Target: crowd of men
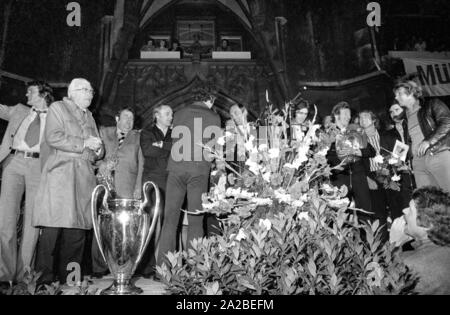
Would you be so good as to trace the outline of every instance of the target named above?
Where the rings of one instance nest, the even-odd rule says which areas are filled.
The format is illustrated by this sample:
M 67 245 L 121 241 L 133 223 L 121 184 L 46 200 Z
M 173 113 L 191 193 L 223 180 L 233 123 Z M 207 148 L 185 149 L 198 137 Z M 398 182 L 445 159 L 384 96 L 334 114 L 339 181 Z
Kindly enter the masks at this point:
M 116 127 L 101 127 L 99 131 L 89 109 L 94 95 L 92 85 L 86 79 L 75 79 L 69 84 L 67 98 L 53 103 L 52 90 L 45 82 L 30 82 L 27 89 L 27 105 L 6 106 L 0 104 L 0 118 L 9 121 L 0 149 L 0 162 L 3 168 L 0 201 L 0 282 L 21 281 L 28 267 L 41 273 L 40 283 L 65 282 L 68 274 L 67 265 L 74 262 L 85 267 L 86 248 L 90 248 L 93 277 L 101 277 L 109 272 L 94 238 L 88 236 L 92 231 L 90 201 L 92 192 L 97 183 L 97 175 L 107 172 L 111 163 L 115 163 L 114 182 L 118 198 L 141 198 L 142 182 L 151 181 L 157 184 L 163 196 L 164 210 L 152 241 L 137 272 L 146 278 L 155 275 L 155 266 L 164 262 L 167 253 L 177 249 L 180 220 L 183 208 L 188 210 L 187 245 L 193 239 L 204 236 L 217 229 L 217 223 L 193 212 L 202 208 L 202 194 L 208 191 L 213 158 L 205 154 L 193 136 L 189 152 L 179 152 L 180 148 L 173 145 L 183 137 L 183 133 L 173 132 L 181 127 L 195 135 L 200 119 L 203 144 L 210 143 L 218 136 L 202 132 L 211 127 L 221 129 L 221 118 L 213 109 L 215 99 L 214 92 L 205 86 L 192 91 L 195 102 L 173 113 L 171 106 L 163 105 L 154 108 L 152 125 L 140 131 L 134 129 L 135 112 L 130 108 L 123 108 L 116 114 Z M 411 81 L 398 83 L 394 90 L 396 102 L 389 109 L 391 128 L 385 131 L 378 128 L 378 117 L 371 111 L 358 112 L 359 126 L 368 141 L 366 147 L 340 149 L 333 142 L 327 156 L 329 163 L 333 166 L 341 164 L 343 155 L 356 157 L 331 174 L 330 181 L 337 186 L 346 185 L 357 207 L 366 211 L 368 220 L 380 220 L 383 226 L 383 236 L 388 239 L 387 220 L 400 217 L 404 208 L 408 207 L 414 187 L 435 186 L 450 192 L 450 111 L 446 105 L 437 99 L 423 99 L 419 85 Z M 400 170 L 400 191 L 388 189 L 376 181 L 377 164 L 374 159 L 383 150 L 392 152 L 397 141 L 409 146 L 407 161 L 411 167 Z M 341 101 L 333 109 L 330 117 L 323 119 L 324 131 L 334 126 L 342 135 L 352 128 L 350 105 Z M 226 125 L 239 135 L 246 126 L 247 110 L 241 106 L 235 105 L 230 108 L 230 120 Z M 293 137 L 299 139 L 307 126 L 309 107 L 304 104 L 294 109 Z M 22 199 L 25 193 L 23 230 L 19 247 L 17 243 L 17 227 Z M 175 158 L 174 150 L 186 159 Z

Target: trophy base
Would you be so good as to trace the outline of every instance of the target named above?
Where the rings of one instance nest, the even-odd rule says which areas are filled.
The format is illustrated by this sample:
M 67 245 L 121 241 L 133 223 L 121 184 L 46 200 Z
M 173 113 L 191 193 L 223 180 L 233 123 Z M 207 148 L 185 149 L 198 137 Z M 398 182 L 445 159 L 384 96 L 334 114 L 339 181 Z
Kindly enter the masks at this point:
M 142 289 L 134 285 L 129 281 L 123 283 L 119 283 L 115 280 L 112 285 L 106 289 L 101 292 L 101 295 L 139 295 L 143 293 Z

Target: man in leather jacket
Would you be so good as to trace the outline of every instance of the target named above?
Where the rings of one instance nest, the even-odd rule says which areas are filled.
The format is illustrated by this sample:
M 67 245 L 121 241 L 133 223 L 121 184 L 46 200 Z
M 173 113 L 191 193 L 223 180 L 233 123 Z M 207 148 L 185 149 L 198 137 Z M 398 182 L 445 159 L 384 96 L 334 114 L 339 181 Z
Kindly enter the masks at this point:
M 408 119 L 408 129 L 411 141 L 413 160 L 413 168 L 416 181 L 418 188 L 425 186 L 437 186 L 450 193 L 450 110 L 443 102 L 438 99 L 432 99 L 424 100 L 422 97 L 422 89 L 413 81 L 405 81 L 397 84 L 394 90 L 396 99 L 402 107 L 406 108 Z

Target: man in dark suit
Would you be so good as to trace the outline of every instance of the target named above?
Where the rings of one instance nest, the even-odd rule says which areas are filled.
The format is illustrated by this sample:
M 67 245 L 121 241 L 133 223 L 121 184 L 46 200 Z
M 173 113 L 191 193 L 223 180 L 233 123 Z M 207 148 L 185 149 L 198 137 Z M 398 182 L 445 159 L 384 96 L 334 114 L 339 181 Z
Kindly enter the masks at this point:
M 114 167 L 114 180 L 115 192 L 118 198 L 132 199 L 134 198 L 141 199 L 142 178 L 144 163 L 143 155 L 140 143 L 140 131 L 133 130 L 134 124 L 134 112 L 130 107 L 119 110 L 116 116 L 116 127 L 104 127 L 100 128 L 100 136 L 104 144 L 105 150 L 105 158 L 100 162 L 99 169 L 99 173 L 105 174 Z M 94 237 L 92 249 L 93 273 L 93 277 L 100 277 L 107 272 L 107 267 L 100 253 L 97 242 Z
M 168 166 L 169 175 L 167 181 L 166 191 L 171 193 L 166 195 L 163 225 L 157 262 L 159 266 L 166 261 L 165 256 L 168 252 L 175 251 L 177 242 L 177 230 L 181 213 L 180 209 L 187 193 L 187 209 L 191 213 L 202 209 L 202 194 L 207 192 L 212 159 L 202 147 L 201 143 L 213 145 L 214 139 L 221 135 L 220 116 L 211 109 L 215 100 L 211 90 L 207 87 L 200 87 L 194 93 L 195 102 L 177 111 L 174 116 L 172 136 L 173 144 Z M 203 220 L 205 216 L 188 214 L 188 223 L 187 242 L 190 246 L 192 239 L 204 237 Z
M 411 151 L 411 142 L 408 131 L 408 124 L 405 111 L 398 103 L 394 103 L 389 109 L 389 115 L 393 123 L 393 127 L 389 130 L 385 131 L 380 140 L 381 147 L 391 152 L 393 152 L 397 140 L 410 146 L 406 162 L 411 165 L 412 154 Z M 414 178 L 411 169 L 406 169 L 400 171 L 400 191 L 390 190 L 387 191 L 387 198 L 391 219 L 393 220 L 403 215 L 403 209 L 408 208 L 415 185 Z
M 46 82 L 35 81 L 28 84 L 27 93 L 27 106 L 20 104 L 13 106 L 0 105 L 0 118 L 9 122 L 0 149 L 0 161 L 3 165 L 3 174 L 0 199 L 0 282 L 20 281 L 24 274 L 26 267 L 32 268 L 32 262 L 39 233 L 39 229 L 33 227 L 31 221 L 34 205 L 34 198 L 39 185 L 41 170 L 49 154 L 49 149 L 44 136 L 44 132 L 48 107 L 53 100 L 52 90 Z M 20 205 L 25 192 L 25 210 L 23 216 L 23 234 L 20 244 L 19 255 L 17 251 L 17 223 L 20 212 Z
M 145 160 L 144 167 L 144 172 L 143 176 L 144 182 L 151 181 L 155 183 L 159 188 L 162 200 L 165 200 L 167 179 L 168 175 L 167 166 L 172 146 L 171 129 L 173 118 L 173 112 L 171 107 L 167 105 L 161 105 L 153 108 L 153 123 L 149 128 L 145 128 L 142 132 L 142 148 Z M 155 272 L 157 249 L 157 244 L 161 230 L 162 217 L 160 217 L 155 229 L 155 233 L 150 241 L 137 272 L 141 274 L 146 278 L 150 278 Z M 164 207 L 164 201 L 160 204 Z

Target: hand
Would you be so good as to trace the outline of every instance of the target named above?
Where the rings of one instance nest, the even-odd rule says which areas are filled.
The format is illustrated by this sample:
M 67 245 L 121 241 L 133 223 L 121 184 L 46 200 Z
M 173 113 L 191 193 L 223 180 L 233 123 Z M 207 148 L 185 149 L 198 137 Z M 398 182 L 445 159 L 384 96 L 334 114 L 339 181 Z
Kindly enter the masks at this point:
M 107 174 L 107 167 L 106 163 L 101 163 L 98 169 L 98 173 L 102 175 L 102 176 L 106 176 Z
M 133 193 L 133 198 L 136 199 L 141 199 L 141 194 L 140 190 L 138 190 Z
M 369 177 L 367 177 L 367 179 L 368 185 L 370 190 L 376 190 L 378 189 L 378 185 L 377 184 L 374 180 Z
M 163 142 L 161 141 L 157 142 L 154 142 L 152 145 L 156 147 L 162 148 L 163 146 Z
M 354 155 L 360 157 L 362 157 L 362 153 L 360 149 L 354 149 L 352 153 Z
M 220 159 L 216 159 L 216 168 L 221 171 L 225 171 L 226 169 L 225 161 L 224 161 Z
M 97 150 L 101 149 L 102 143 L 101 139 L 100 139 L 96 137 L 90 136 L 89 138 L 84 141 L 84 146 L 94 151 L 99 151 Z
M 425 155 L 427 150 L 429 149 L 431 145 L 429 141 L 424 140 L 419 144 L 418 151 L 418 156 L 420 157 Z

